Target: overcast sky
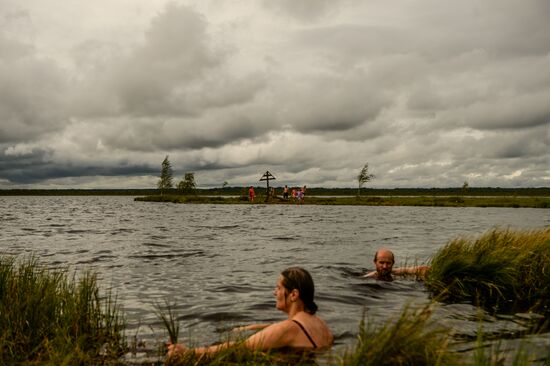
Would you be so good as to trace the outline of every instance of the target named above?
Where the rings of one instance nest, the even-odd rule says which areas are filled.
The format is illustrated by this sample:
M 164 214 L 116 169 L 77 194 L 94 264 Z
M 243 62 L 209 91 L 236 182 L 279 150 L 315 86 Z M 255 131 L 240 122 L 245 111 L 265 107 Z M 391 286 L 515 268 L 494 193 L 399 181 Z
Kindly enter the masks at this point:
M 376 177 L 367 187 L 460 187 L 466 180 L 470 186 L 529 187 L 550 186 L 550 1 L 546 0 L 374 0 L 197 0 L 193 1 L 137 0 L 0 0 L 0 188 L 155 188 L 163 159 L 168 155 L 178 182 L 186 172 L 194 172 L 199 187 L 255 184 L 267 169 L 277 178 L 276 185 L 307 185 L 311 187 L 355 187 L 360 169 L 366 162 Z

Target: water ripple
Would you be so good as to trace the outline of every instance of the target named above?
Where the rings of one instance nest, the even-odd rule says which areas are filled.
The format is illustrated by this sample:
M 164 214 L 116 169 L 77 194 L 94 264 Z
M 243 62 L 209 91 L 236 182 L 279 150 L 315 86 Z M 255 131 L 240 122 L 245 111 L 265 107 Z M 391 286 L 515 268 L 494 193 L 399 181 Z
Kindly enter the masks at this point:
M 355 340 L 359 322 L 364 315 L 375 322 L 398 316 L 405 304 L 423 305 L 429 301 L 429 295 L 421 283 L 406 279 L 385 283 L 360 277 L 372 267 L 373 254 L 379 246 L 390 246 L 397 255 L 397 266 L 416 261 L 422 262 L 450 240 L 460 235 L 478 235 L 496 226 L 515 228 L 538 228 L 548 226 L 549 218 L 536 209 L 449 208 L 417 207 L 219 205 L 169 205 L 135 202 L 132 197 L 0 197 L 0 219 L 4 224 L 0 233 L 0 252 L 13 255 L 35 254 L 50 267 L 92 268 L 100 273 L 103 287 L 115 290 L 127 316 L 130 330 L 139 329 L 140 337 L 155 342 L 163 333 L 162 326 L 154 312 L 155 304 L 167 299 L 174 302 L 183 328 L 199 343 L 210 343 L 219 339 L 218 332 L 233 323 L 243 324 L 284 319 L 285 315 L 276 310 L 272 292 L 280 272 L 286 267 L 298 265 L 309 269 L 315 279 L 316 299 L 320 314 L 334 331 L 337 346 L 344 347 Z M 475 335 L 480 323 L 479 312 L 469 304 L 440 305 L 433 313 L 437 321 L 450 326 L 456 331 L 456 337 L 468 340 Z M 485 316 L 483 325 L 494 334 L 520 331 L 526 326 L 521 316 L 506 318 Z

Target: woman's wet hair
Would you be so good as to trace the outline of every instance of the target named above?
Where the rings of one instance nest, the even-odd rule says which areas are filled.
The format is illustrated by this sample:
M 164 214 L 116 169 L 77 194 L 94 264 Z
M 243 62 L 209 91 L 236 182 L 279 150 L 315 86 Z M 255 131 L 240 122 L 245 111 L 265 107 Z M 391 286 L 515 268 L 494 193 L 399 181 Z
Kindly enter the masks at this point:
M 303 301 L 306 312 L 314 315 L 318 308 L 314 301 L 314 285 L 312 277 L 308 271 L 300 267 L 291 267 L 284 270 L 281 274 L 283 278 L 282 284 L 286 290 L 290 291 L 297 289 L 299 293 L 299 298 Z

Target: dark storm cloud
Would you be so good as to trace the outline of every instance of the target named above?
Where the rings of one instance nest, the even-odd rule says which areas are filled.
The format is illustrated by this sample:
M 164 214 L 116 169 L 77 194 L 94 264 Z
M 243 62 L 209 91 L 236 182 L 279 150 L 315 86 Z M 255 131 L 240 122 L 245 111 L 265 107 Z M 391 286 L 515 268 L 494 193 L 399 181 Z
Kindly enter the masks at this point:
M 158 174 L 158 168 L 142 165 L 122 165 L 110 166 L 102 165 L 98 166 L 90 165 L 75 165 L 72 163 L 63 164 L 52 160 L 48 157 L 51 153 L 44 151 L 35 151 L 31 156 L 19 157 L 0 160 L 0 178 L 7 180 L 12 184 L 31 184 L 54 179 L 71 177 L 94 176 L 121 176 L 154 175 Z

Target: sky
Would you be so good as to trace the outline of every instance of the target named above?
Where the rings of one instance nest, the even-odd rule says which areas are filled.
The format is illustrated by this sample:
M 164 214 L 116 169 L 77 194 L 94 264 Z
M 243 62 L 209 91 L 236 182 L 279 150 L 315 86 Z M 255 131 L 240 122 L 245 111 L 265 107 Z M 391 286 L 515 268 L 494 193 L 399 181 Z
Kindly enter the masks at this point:
M 375 177 L 365 188 L 461 187 L 466 181 L 470 187 L 549 187 L 550 183 L 550 4 L 549 0 L 275 0 L 93 0 L 0 0 L 0 189 L 25 188 L 156 188 L 163 160 L 168 155 L 176 183 L 192 171 L 199 187 L 264 185 L 258 180 L 266 170 L 276 177 L 275 185 L 322 187 L 357 187 L 357 174 L 366 163 Z

